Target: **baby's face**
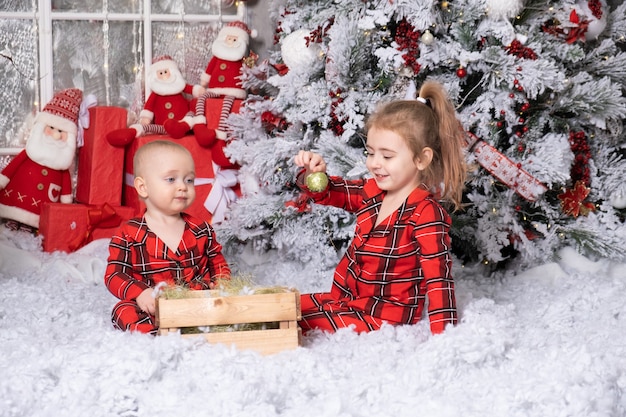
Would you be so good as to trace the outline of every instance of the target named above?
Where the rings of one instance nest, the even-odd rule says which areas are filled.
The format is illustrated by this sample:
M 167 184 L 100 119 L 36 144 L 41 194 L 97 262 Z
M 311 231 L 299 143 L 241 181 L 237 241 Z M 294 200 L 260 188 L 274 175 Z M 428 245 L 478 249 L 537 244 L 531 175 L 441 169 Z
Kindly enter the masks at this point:
M 194 184 L 195 178 L 195 170 L 193 158 L 188 153 L 178 150 L 167 149 L 154 152 L 146 157 L 147 166 L 143 169 L 146 194 L 146 204 L 149 209 L 155 209 L 167 215 L 179 213 L 187 209 L 195 199 L 196 193 Z

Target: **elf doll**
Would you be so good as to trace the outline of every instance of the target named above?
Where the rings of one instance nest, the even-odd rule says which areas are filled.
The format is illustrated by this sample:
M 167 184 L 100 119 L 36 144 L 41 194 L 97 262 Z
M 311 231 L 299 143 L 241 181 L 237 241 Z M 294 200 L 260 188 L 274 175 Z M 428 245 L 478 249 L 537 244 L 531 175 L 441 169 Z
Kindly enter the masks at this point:
M 135 137 L 152 134 L 157 135 L 167 134 L 163 126 L 167 120 L 178 120 L 185 116 L 189 109 L 189 96 L 197 97 L 203 93 L 205 89 L 201 85 L 194 86 L 187 84 L 175 61 L 167 54 L 154 59 L 146 75 L 146 85 L 151 91 L 139 116 L 139 123 L 132 124 L 127 128 L 114 130 L 108 133 L 106 137 L 108 142 L 115 146 L 124 146 L 131 142 Z
M 78 120 L 87 109 L 81 109 L 82 93 L 79 89 L 72 88 L 59 91 L 35 118 L 24 150 L 13 158 L 0 174 L 0 218 L 5 219 L 5 225 L 12 229 L 23 229 L 34 232 L 39 228 L 39 220 L 42 204 L 48 202 L 73 203 L 73 194 L 69 169 L 74 161 L 79 127 Z

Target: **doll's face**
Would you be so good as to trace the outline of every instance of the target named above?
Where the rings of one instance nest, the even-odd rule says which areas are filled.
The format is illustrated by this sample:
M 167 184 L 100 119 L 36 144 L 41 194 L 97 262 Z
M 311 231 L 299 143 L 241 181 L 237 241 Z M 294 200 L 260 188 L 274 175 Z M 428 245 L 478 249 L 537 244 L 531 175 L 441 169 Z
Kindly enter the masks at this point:
M 157 79 L 163 81 L 164 81 L 170 78 L 171 74 L 169 69 L 165 68 L 167 69 L 163 69 L 157 70 L 156 75 Z
M 67 141 L 68 136 L 67 132 L 49 125 L 46 125 L 44 129 L 44 134 L 56 140 Z
M 227 35 L 224 40 L 225 44 L 230 46 L 236 44 L 238 40 L 238 36 L 232 35 Z

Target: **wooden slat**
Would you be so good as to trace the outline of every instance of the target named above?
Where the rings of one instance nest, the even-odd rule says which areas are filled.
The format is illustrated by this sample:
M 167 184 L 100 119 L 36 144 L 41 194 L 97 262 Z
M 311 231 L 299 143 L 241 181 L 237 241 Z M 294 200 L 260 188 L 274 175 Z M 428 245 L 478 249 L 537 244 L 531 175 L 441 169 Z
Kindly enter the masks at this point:
M 159 298 L 157 306 L 157 325 L 162 328 L 174 328 L 198 326 L 227 325 L 241 323 L 248 323 L 271 322 L 289 320 L 293 320 L 300 316 L 299 301 L 299 294 L 295 292 L 285 292 L 283 293 L 260 294 L 240 296 L 216 297 L 198 297 L 198 293 L 192 297 L 180 299 L 169 299 Z
M 194 334 L 186 334 L 182 337 L 203 337 L 210 343 L 219 344 L 234 345 L 240 350 L 254 350 L 259 352 L 264 355 L 273 354 L 284 350 L 297 348 L 300 343 L 300 330 L 296 326 L 295 328 L 281 329 L 241 331 Z

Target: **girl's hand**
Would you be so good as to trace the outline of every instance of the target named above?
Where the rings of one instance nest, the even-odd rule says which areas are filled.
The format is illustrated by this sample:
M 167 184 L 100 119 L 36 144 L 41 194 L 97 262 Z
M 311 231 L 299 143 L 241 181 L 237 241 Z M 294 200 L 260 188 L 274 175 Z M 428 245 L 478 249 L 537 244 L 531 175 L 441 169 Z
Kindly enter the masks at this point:
M 155 315 L 156 309 L 156 301 L 153 295 L 153 288 L 146 288 L 136 299 L 137 304 L 141 310 L 151 315 Z
M 297 154 L 294 159 L 295 164 L 306 169 L 306 174 L 305 176 L 313 172 L 326 172 L 326 164 L 322 156 L 314 152 L 301 150 Z

